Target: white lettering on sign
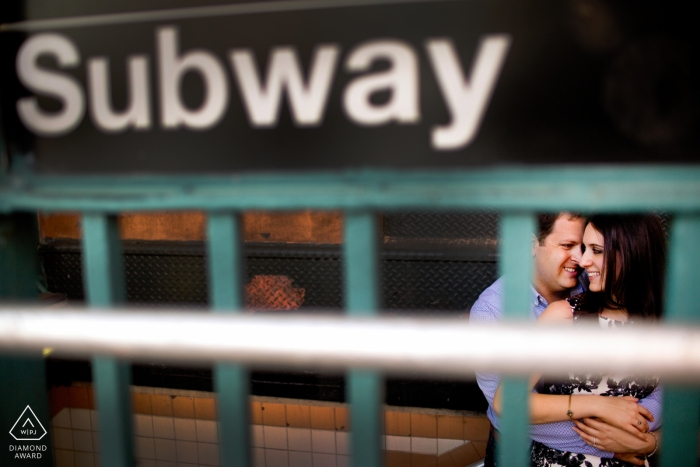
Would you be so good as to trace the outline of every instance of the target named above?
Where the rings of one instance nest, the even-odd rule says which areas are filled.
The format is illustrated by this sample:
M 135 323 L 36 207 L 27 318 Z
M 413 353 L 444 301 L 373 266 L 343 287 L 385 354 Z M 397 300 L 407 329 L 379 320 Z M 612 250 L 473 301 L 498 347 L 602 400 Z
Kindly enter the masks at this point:
M 454 45 L 447 39 L 434 39 L 427 42 L 426 47 L 430 61 L 444 99 L 451 113 L 452 121 L 449 126 L 436 126 L 432 132 L 432 146 L 437 149 L 457 149 L 468 145 L 476 135 L 495 84 L 510 45 L 510 38 L 506 35 L 491 35 L 483 39 L 479 45 L 469 78 L 465 79 Z
M 377 41 L 364 44 L 351 52 L 346 64 L 347 71 L 366 71 L 374 61 L 384 59 L 392 63 L 389 70 L 360 77 L 351 82 L 346 88 L 343 102 L 345 111 L 351 120 L 361 125 L 380 125 L 395 121 L 401 123 L 417 123 L 420 118 L 419 108 L 418 66 L 416 54 L 408 44 L 396 41 Z M 385 104 L 375 105 L 370 102 L 371 94 L 384 90 L 391 90 L 391 97 Z
M 148 59 L 143 56 L 128 57 L 130 99 L 127 109 L 122 112 L 115 112 L 112 107 L 111 100 L 111 91 L 109 75 L 109 63 L 107 58 L 103 57 L 92 58 L 88 62 L 88 73 L 87 77 L 89 90 L 90 114 L 93 121 L 98 128 L 107 132 L 120 132 L 132 127 L 138 130 L 145 130 L 151 128 L 150 102 L 148 68 Z
M 61 35 L 48 33 L 33 36 L 26 40 L 19 49 L 16 61 L 17 74 L 22 84 L 35 93 L 55 98 L 61 102 L 63 108 L 57 112 L 47 112 L 41 109 L 35 97 L 25 97 L 18 100 L 16 106 L 20 119 L 29 130 L 41 136 L 59 136 L 70 132 L 80 124 L 85 112 L 84 94 L 79 82 L 72 76 L 39 68 L 36 60 L 42 55 L 52 56 L 61 68 L 74 67 L 80 64 L 80 56 L 78 50 L 70 40 Z
M 237 86 L 250 126 L 254 128 L 275 128 L 279 121 L 282 99 L 286 96 L 293 123 L 300 128 L 322 126 L 341 52 L 338 44 L 321 44 L 314 49 L 307 73 L 303 70 L 296 49 L 290 45 L 271 48 L 266 69 L 259 72 L 253 51 L 245 48 L 231 49 L 228 54 L 233 80 Z M 366 41 L 350 50 L 344 62 L 344 70 L 353 75 L 343 90 L 341 106 L 347 118 L 354 124 L 369 127 L 415 124 L 421 121 L 420 103 L 419 58 L 417 51 L 408 43 L 391 39 Z M 431 38 L 424 43 L 428 60 L 450 117 L 450 123 L 431 128 L 431 146 L 437 150 L 456 150 L 467 146 L 475 139 L 510 47 L 510 37 L 504 34 L 484 35 L 479 44 L 469 71 L 465 73 L 455 45 L 450 38 Z M 181 128 L 202 131 L 216 126 L 226 113 L 229 103 L 229 86 L 225 67 L 219 57 L 204 49 L 179 51 L 178 28 L 167 26 L 156 30 L 157 89 L 160 127 L 169 130 Z M 16 65 L 19 80 L 33 93 L 59 100 L 61 110 L 51 112 L 41 108 L 36 96 L 19 98 L 16 106 L 20 120 L 31 131 L 40 136 L 62 136 L 72 131 L 81 123 L 86 109 L 85 94 L 80 82 L 73 75 L 60 71 L 80 66 L 80 53 L 72 41 L 63 35 L 47 33 L 29 37 L 18 50 Z M 115 109 L 112 100 L 109 58 L 92 56 L 86 63 L 89 116 L 97 129 L 110 133 L 147 130 L 153 127 L 149 65 L 151 59 L 145 55 L 127 56 L 128 105 L 122 110 Z M 181 92 L 182 78 L 188 73 L 195 73 L 202 81 L 205 91 L 200 105 L 193 109 L 184 104 Z M 41 56 L 53 58 L 59 70 L 44 68 L 38 63 Z M 371 96 L 388 91 L 389 98 L 383 103 L 373 102 Z M 388 62 L 388 69 L 370 71 L 376 62 Z
M 290 47 L 279 47 L 272 50 L 269 62 L 266 83 L 262 83 L 257 72 L 252 51 L 245 49 L 234 49 L 230 55 L 231 63 L 251 125 L 255 127 L 273 127 L 277 125 L 281 103 L 282 94 L 286 90 L 293 120 L 297 126 L 318 126 L 322 122 L 340 48 L 336 45 L 324 45 L 317 48 L 312 61 L 308 83 L 304 82 L 296 51 Z
M 213 126 L 222 118 L 228 103 L 228 87 L 224 69 L 217 57 L 207 51 L 198 50 L 190 52 L 182 56 L 178 56 L 177 30 L 172 27 L 167 27 L 157 30 L 158 41 L 160 86 L 161 96 L 161 116 L 163 128 L 176 128 L 182 125 L 193 129 L 204 130 Z M 179 90 L 182 77 L 189 71 L 197 71 L 204 82 L 207 91 L 200 107 L 195 110 L 189 110 L 182 103 Z

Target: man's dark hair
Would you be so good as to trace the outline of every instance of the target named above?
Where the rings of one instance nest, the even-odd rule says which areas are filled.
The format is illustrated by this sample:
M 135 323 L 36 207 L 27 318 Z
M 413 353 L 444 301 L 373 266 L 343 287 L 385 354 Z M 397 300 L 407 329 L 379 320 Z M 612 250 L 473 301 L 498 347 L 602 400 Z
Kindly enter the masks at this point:
M 558 213 L 546 213 L 538 215 L 538 230 L 537 239 L 541 247 L 545 244 L 545 240 L 552 232 L 555 222 L 562 216 L 567 216 L 568 220 L 573 221 L 584 217 L 577 213 L 562 212 Z
M 604 307 L 625 309 L 630 317 L 635 316 L 645 318 L 660 318 L 663 308 L 663 293 L 666 258 L 666 236 L 658 215 L 652 214 L 640 215 L 593 215 L 588 221 L 603 237 L 605 280 L 601 303 Z

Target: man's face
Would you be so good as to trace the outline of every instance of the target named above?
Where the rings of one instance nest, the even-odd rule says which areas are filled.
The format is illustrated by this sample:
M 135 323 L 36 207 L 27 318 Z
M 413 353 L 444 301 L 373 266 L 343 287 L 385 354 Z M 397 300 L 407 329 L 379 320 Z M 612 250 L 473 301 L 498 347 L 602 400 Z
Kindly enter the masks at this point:
M 571 220 L 569 214 L 564 213 L 555 221 L 552 231 L 545 239 L 542 245 L 535 240 L 533 250 L 535 266 L 533 281 L 536 291 L 550 303 L 555 300 L 566 298 L 569 290 L 577 285 L 577 279 L 581 269 L 578 264 L 581 257 L 581 245 L 585 224 L 582 218 Z

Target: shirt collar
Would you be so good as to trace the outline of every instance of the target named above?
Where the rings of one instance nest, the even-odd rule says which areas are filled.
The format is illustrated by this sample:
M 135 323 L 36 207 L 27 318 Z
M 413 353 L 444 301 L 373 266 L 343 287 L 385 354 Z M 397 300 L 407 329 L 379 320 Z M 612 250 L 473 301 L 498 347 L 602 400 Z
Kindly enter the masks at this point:
M 531 285 L 531 290 L 533 299 L 533 303 L 534 307 L 541 306 L 545 308 L 549 305 L 548 304 L 547 300 L 538 293 L 535 288 Z

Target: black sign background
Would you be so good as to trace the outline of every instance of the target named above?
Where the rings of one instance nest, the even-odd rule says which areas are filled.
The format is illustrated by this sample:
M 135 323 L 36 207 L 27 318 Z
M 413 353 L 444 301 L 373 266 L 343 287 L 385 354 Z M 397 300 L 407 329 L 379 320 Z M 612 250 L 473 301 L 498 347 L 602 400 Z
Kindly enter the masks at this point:
M 596 162 L 700 162 L 698 127 L 698 47 L 692 31 L 691 13 L 684 14 L 681 5 L 658 7 L 640 2 L 607 2 L 600 0 L 513 2 L 508 1 L 458 0 L 400 4 L 359 6 L 79 27 L 28 32 L 2 30 L 2 75 L 0 94 L 4 135 L 13 159 L 30 153 L 36 171 L 43 173 L 197 173 L 297 169 L 332 169 L 352 167 L 439 168 L 511 163 Z M 152 129 L 108 135 L 95 128 L 87 114 L 77 129 L 62 137 L 37 137 L 24 128 L 15 111 L 16 99 L 29 94 L 18 82 L 14 72 L 17 49 L 30 34 L 55 31 L 73 40 L 81 54 L 81 65 L 69 70 L 85 88 L 85 60 L 98 55 L 110 58 L 113 97 L 116 109 L 126 105 L 126 56 L 145 53 L 150 58 Z M 307 71 L 314 47 L 326 43 L 338 43 L 342 48 L 322 126 L 298 129 L 292 122 L 288 106 L 283 103 L 278 127 L 270 129 L 251 129 L 229 66 L 228 53 L 231 48 L 246 47 L 254 49 L 259 69 L 266 70 L 270 48 L 293 44 L 302 60 L 302 69 Z M 431 127 L 448 122 L 450 117 L 429 64 L 424 45 L 428 38 L 448 37 L 456 44 L 464 71 L 467 75 L 480 37 L 497 33 L 509 33 L 513 42 L 475 141 L 458 151 L 435 151 L 430 144 Z M 343 70 L 348 51 L 365 41 L 391 38 L 409 43 L 419 56 L 421 121 L 417 124 L 389 124 L 378 127 L 361 127 L 348 120 L 341 107 L 343 89 L 357 74 Z M 180 53 L 203 48 L 215 54 L 226 67 L 230 101 L 224 117 L 212 130 L 164 130 L 159 123 L 155 32 L 157 28 L 170 25 L 178 28 Z M 37 0 L 6 10 L 4 24 L 20 20 L 137 10 L 130 3 L 91 5 L 70 1 L 56 13 Z M 200 78 L 190 73 L 182 82 L 183 101 L 196 108 L 204 93 Z M 138 10 L 154 10 L 157 3 L 139 2 Z M 41 97 L 42 106 L 57 109 L 56 101 Z M 192 6 L 179 1 L 168 8 Z M 389 97 L 381 93 L 375 96 L 380 101 Z M 373 70 L 388 66 L 380 61 Z M 44 66 L 56 66 L 47 60 Z

